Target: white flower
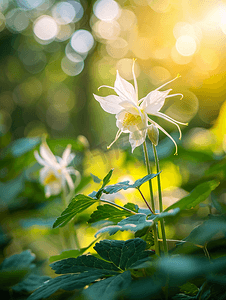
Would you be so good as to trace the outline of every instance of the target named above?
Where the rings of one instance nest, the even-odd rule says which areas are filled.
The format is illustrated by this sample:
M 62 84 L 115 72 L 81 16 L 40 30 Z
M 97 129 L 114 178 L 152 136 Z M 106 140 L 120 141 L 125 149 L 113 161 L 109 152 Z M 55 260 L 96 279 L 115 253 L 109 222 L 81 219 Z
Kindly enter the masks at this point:
M 40 156 L 37 150 L 33 153 L 36 159 L 43 167 L 40 171 L 40 181 L 45 187 L 45 193 L 46 197 L 50 197 L 51 195 L 55 195 L 59 194 L 62 190 L 66 188 L 66 182 L 71 190 L 74 190 L 80 181 L 81 176 L 79 172 L 72 167 L 67 167 L 71 162 L 76 155 L 71 153 L 71 145 L 67 146 L 63 153 L 62 158 L 54 156 L 50 149 L 45 141 L 40 145 Z M 76 175 L 76 180 L 74 183 L 70 174 Z
M 102 108 L 107 112 L 116 115 L 116 125 L 119 129 L 114 140 L 108 148 L 118 139 L 122 132 L 125 133 L 129 133 L 129 141 L 132 147 L 132 151 L 144 142 L 147 134 L 147 130 L 149 123 L 154 125 L 171 139 L 175 145 L 177 154 L 177 145 L 174 139 L 158 124 L 148 117 L 148 114 L 160 117 L 176 125 L 179 131 L 181 139 L 181 131 L 178 124 L 187 125 L 187 124 L 179 122 L 164 114 L 160 110 L 163 106 L 166 98 L 167 98 L 179 95 L 183 98 L 183 94 L 169 94 L 172 89 L 169 89 L 165 91 L 158 91 L 164 86 L 178 78 L 179 76 L 172 80 L 164 84 L 160 87 L 152 91 L 145 97 L 139 100 L 138 99 L 138 89 L 134 69 L 135 59 L 134 61 L 132 71 L 134 82 L 134 86 L 120 76 L 117 70 L 116 81 L 115 79 L 114 87 L 106 86 L 105 85 L 100 87 L 107 87 L 113 89 L 118 95 L 110 95 L 105 97 L 101 97 L 94 94 L 95 99 L 99 102 Z

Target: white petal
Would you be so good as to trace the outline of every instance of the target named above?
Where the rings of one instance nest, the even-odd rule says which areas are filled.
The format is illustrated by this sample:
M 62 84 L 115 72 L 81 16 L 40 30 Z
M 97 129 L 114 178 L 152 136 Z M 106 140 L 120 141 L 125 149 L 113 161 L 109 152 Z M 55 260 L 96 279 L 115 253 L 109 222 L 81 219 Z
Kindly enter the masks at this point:
M 67 182 L 71 190 L 74 189 L 74 184 L 72 179 L 68 172 L 65 170 L 67 169 L 63 170 L 63 175 Z
M 141 114 L 139 106 L 138 106 L 132 102 L 126 101 L 122 101 L 120 104 L 121 107 L 125 108 L 126 111 L 130 113 L 135 115 L 139 115 Z
M 117 133 L 116 132 L 116 136 L 114 140 L 107 148 L 108 149 L 115 143 L 120 136 L 122 132 L 120 129 L 119 129 Z
M 62 157 L 63 161 L 67 162 L 67 160 L 71 152 L 71 145 L 70 144 L 68 145 L 67 146 L 62 155 Z
M 168 116 L 160 112 L 156 113 L 155 115 L 160 117 L 172 123 L 177 126 L 177 127 L 179 131 L 180 135 L 179 139 L 181 139 L 182 135 L 181 129 L 180 128 L 178 124 L 187 125 L 188 125 L 187 123 L 183 123 L 175 120 Z
M 129 136 L 129 141 L 131 145 L 132 149 L 132 153 L 136 147 L 140 146 L 144 142 L 146 137 L 146 132 L 148 131 L 144 130 L 140 131 L 136 130 L 138 131 L 131 132 Z
M 79 184 L 81 180 L 81 176 L 80 172 L 76 170 L 72 167 L 70 167 L 65 170 L 69 173 L 67 174 L 74 174 L 76 177 L 76 179 L 74 183 L 74 187 L 77 187 Z
M 140 102 L 143 101 L 139 108 L 143 109 L 146 113 L 150 114 L 154 114 L 160 110 L 164 104 L 166 97 L 169 93 L 172 90 L 170 89 L 163 92 L 162 92 L 155 90 L 151 92 L 144 98 L 140 100 Z
M 148 121 L 153 124 L 160 130 L 168 136 L 172 141 L 175 145 L 176 149 L 175 155 L 177 155 L 177 145 L 175 141 L 169 133 L 165 130 L 158 124 L 149 118 L 148 117 Z
M 94 94 L 93 94 L 95 99 L 99 102 L 102 108 L 107 112 L 112 114 L 116 114 L 120 112 L 122 109 L 123 108 L 119 105 L 122 100 L 118 96 L 114 95 L 110 95 L 105 97 L 101 97 Z
M 40 157 L 38 151 L 36 151 L 38 150 L 34 151 L 34 155 L 39 164 L 40 164 L 44 166 L 48 166 L 49 164 L 44 160 Z
M 43 159 L 47 161 L 48 163 L 53 164 L 57 164 L 57 162 L 56 158 L 51 151 L 46 142 L 43 142 L 40 147 L 40 153 Z
M 136 97 L 136 104 L 138 101 L 138 87 L 136 78 L 135 73 L 135 63 L 136 59 L 133 59 L 132 71 L 134 82 L 135 91 Z
M 128 100 L 134 102 L 136 105 L 136 94 L 133 85 L 124 79 L 120 76 L 118 71 L 117 70 L 116 80 L 114 84 L 115 91 L 119 96 L 125 100 Z

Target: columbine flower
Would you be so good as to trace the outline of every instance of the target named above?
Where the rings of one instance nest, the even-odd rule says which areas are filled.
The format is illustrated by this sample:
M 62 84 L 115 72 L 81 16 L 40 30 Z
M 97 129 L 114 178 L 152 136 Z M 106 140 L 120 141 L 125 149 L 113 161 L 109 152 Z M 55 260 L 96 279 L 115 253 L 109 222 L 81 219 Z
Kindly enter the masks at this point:
M 71 153 L 71 145 L 67 146 L 63 153 L 62 158 L 54 156 L 50 149 L 45 141 L 40 145 L 40 151 L 41 157 L 37 151 L 33 152 L 36 159 L 43 167 L 40 171 L 40 181 L 45 187 L 45 193 L 46 197 L 59 194 L 62 190 L 66 188 L 66 182 L 71 190 L 75 190 L 74 189 L 80 181 L 80 173 L 72 167 L 68 167 L 68 166 L 76 155 Z M 70 174 L 76 175 L 76 180 L 74 183 Z
M 187 125 L 187 124 L 179 122 L 164 114 L 160 110 L 163 106 L 166 98 L 167 98 L 179 95 L 183 98 L 183 94 L 174 94 L 168 95 L 172 89 L 169 89 L 165 91 L 158 91 L 163 87 L 178 78 L 179 76 L 156 89 L 152 91 L 145 97 L 139 100 L 138 99 L 138 89 L 134 69 L 135 60 L 134 59 L 132 71 L 134 82 L 134 86 L 120 76 L 118 70 L 117 72 L 116 79 L 113 87 L 103 85 L 102 87 L 107 87 L 114 90 L 118 95 L 110 95 L 106 97 L 101 97 L 94 94 L 95 99 L 99 102 L 102 108 L 107 112 L 116 115 L 116 125 L 119 129 L 114 140 L 108 148 L 110 148 L 114 142 L 118 139 L 122 132 L 129 133 L 129 141 L 132 147 L 132 151 L 144 142 L 147 134 L 148 125 L 149 123 L 154 125 L 171 139 L 175 145 L 177 154 L 177 145 L 174 139 L 158 124 L 148 117 L 148 114 L 160 117 L 176 125 L 179 131 L 181 139 L 181 131 L 178 124 Z

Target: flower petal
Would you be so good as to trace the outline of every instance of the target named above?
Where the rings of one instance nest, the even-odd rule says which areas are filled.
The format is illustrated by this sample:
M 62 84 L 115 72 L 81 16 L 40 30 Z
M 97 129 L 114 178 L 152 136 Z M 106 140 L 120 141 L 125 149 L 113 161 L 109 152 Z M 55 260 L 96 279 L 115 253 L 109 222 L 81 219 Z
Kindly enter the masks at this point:
M 134 102 L 136 105 L 136 95 L 135 90 L 132 84 L 127 81 L 120 76 L 118 71 L 117 70 L 116 80 L 114 84 L 115 91 L 120 97 L 121 98 L 125 100 Z
M 116 134 L 116 136 L 114 140 L 107 148 L 108 149 L 115 143 L 120 136 L 122 132 L 120 129 L 119 129 Z
M 62 157 L 62 159 L 60 163 L 61 166 L 65 167 L 70 164 L 73 159 L 74 159 L 75 155 L 74 153 L 70 153 L 71 151 L 71 145 L 69 144 L 64 151 Z
M 119 99 L 121 98 L 115 95 L 110 95 L 105 97 L 101 97 L 97 95 L 93 94 L 95 99 L 99 102 L 102 108 L 107 112 L 112 114 L 116 114 L 120 112 L 122 109 L 123 108 L 119 105 L 122 100 L 123 99 Z
M 46 161 L 41 158 L 37 150 L 35 152 L 34 150 L 34 155 L 39 164 L 43 165 L 44 166 L 49 166 L 49 165 Z
M 57 160 L 56 158 L 50 149 L 46 142 L 43 142 L 40 147 L 40 153 L 43 159 L 47 161 L 50 164 L 57 164 Z
M 180 135 L 179 139 L 181 139 L 182 135 L 181 129 L 180 128 L 178 124 L 185 125 L 189 125 L 186 123 L 184 123 L 177 121 L 170 117 L 164 114 L 164 113 L 159 112 L 155 114 L 155 115 L 164 119 L 172 123 L 177 126 L 177 127 L 179 131 Z
M 143 131 L 136 130 L 138 131 L 130 132 L 129 137 L 129 141 L 131 145 L 132 149 L 132 153 L 133 152 L 135 148 L 141 145 L 145 141 L 147 130 L 141 130 Z
M 139 115 L 141 114 L 139 106 L 136 105 L 132 102 L 126 101 L 122 101 L 120 104 L 121 107 L 125 108 L 126 111 L 130 113 L 135 115 Z
M 175 155 L 177 155 L 177 145 L 175 141 L 169 133 L 165 130 L 158 124 L 149 118 L 148 117 L 148 121 L 153 124 L 160 130 L 168 136 L 172 141 L 175 145 L 176 149 Z
M 154 114 L 160 110 L 164 104 L 166 98 L 169 93 L 172 89 L 168 89 L 170 90 L 163 91 L 163 92 L 155 90 L 151 92 L 144 98 L 139 101 L 143 103 L 141 103 L 140 108 L 144 110 L 146 113 L 150 114 Z

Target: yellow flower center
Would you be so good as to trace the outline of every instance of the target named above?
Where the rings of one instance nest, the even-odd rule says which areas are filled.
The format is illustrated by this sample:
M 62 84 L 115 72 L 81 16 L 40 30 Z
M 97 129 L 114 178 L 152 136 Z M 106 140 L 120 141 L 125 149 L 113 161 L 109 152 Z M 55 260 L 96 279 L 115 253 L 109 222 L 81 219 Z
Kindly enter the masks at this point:
M 139 115 L 135 115 L 127 112 L 125 115 L 123 122 L 123 126 L 126 126 L 124 127 L 128 126 L 135 125 L 135 126 L 141 123 L 142 121 L 141 116 Z
M 59 179 L 52 173 L 51 173 L 45 178 L 44 183 L 44 185 L 47 185 Z

